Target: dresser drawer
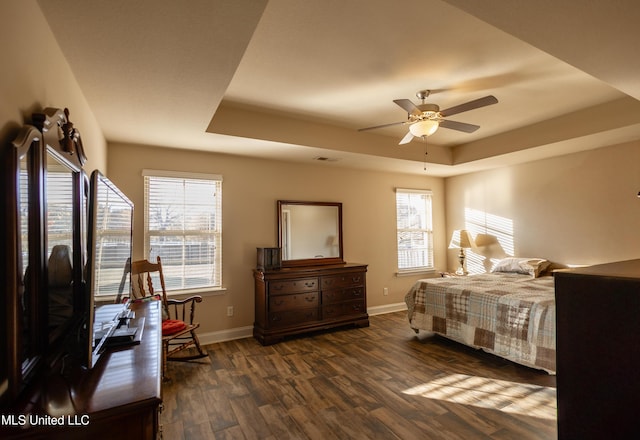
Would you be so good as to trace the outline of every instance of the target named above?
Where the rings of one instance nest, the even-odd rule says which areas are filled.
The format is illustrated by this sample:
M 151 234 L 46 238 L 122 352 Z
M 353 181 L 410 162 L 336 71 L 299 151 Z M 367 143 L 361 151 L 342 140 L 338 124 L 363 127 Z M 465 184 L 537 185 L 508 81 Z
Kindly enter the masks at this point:
M 271 281 L 269 284 L 269 293 L 272 295 L 286 294 L 299 292 L 318 291 L 318 278 L 304 278 L 306 279 L 301 279 L 278 281 Z
M 343 316 L 353 315 L 357 315 L 361 314 L 366 313 L 366 307 L 364 301 L 356 300 L 357 301 L 352 301 L 327 305 L 323 305 L 322 310 L 322 319 L 331 319 Z
M 317 307 L 319 303 L 318 299 L 319 295 L 318 292 L 308 292 L 310 293 L 305 293 L 282 295 L 274 295 L 269 298 L 269 311 L 280 311 L 305 308 L 310 307 Z
M 297 324 L 303 324 L 319 320 L 319 309 L 317 308 L 313 308 L 274 312 L 269 313 L 269 318 L 271 328 L 285 327 Z
M 343 289 L 335 290 L 322 290 L 322 303 L 323 305 L 347 301 L 361 299 L 363 299 L 365 295 L 365 290 L 363 286 L 359 287 L 352 287 Z
M 329 289 L 339 288 L 353 286 L 359 286 L 364 285 L 365 281 L 365 274 L 357 272 L 347 273 L 347 274 L 327 276 L 321 278 L 321 286 L 322 290 Z

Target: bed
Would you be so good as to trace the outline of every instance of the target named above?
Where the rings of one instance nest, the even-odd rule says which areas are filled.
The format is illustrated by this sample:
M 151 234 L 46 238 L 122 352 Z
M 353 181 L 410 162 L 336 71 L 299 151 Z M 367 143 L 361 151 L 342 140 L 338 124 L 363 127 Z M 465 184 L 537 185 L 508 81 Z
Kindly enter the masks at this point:
M 539 265 L 531 271 L 530 259 L 513 259 L 505 264 L 508 270 L 500 270 L 499 264 L 491 273 L 466 276 L 423 279 L 416 282 L 405 296 L 410 326 L 417 332 L 421 330 L 435 333 L 464 344 L 499 356 L 520 364 L 555 374 L 556 349 L 554 280 L 552 276 L 545 276 Z

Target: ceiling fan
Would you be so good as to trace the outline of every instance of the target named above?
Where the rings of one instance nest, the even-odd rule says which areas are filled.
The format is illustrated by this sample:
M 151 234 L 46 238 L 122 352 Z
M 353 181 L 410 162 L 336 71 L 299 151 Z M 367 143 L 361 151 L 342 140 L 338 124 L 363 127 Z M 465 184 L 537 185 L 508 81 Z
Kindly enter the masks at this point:
M 433 134 L 440 127 L 471 133 L 481 128 L 477 125 L 448 120 L 444 118 L 460 113 L 486 106 L 498 103 L 498 99 L 491 95 L 464 103 L 441 111 L 438 105 L 425 102 L 431 92 L 430 90 L 417 91 L 416 95 L 423 103 L 417 105 L 408 99 L 397 99 L 392 101 L 409 113 L 406 121 L 392 123 L 359 129 L 358 131 L 362 131 L 387 127 L 395 125 L 409 125 L 409 131 L 399 143 L 401 145 L 411 142 L 414 137 L 422 138 Z

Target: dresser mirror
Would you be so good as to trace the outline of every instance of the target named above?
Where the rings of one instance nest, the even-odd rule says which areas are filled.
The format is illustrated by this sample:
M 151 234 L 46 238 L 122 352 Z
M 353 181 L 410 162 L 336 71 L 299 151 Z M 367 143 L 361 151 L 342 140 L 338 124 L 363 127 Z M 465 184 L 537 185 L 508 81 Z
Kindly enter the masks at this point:
M 289 201 L 279 200 L 277 204 L 278 224 L 278 244 L 282 251 L 282 267 L 307 266 L 334 264 L 343 264 L 342 203 L 325 202 Z
M 55 150 L 47 146 L 45 161 L 45 199 L 46 203 L 45 216 L 45 233 L 47 250 L 46 254 L 48 270 L 48 325 L 50 341 L 54 341 L 69 323 L 74 313 L 74 235 L 77 205 L 76 200 L 77 194 L 75 173 L 79 172 Z
M 81 322 L 80 307 L 83 301 L 83 262 L 81 198 L 83 194 L 81 183 L 85 158 L 79 134 L 68 118 L 68 111 L 47 107 L 43 112 L 32 114 L 32 123 L 23 125 L 14 141 L 0 149 L 0 180 L 4 184 L 0 202 L 5 209 L 0 219 L 0 248 L 3 252 L 0 262 L 3 284 L 0 294 L 0 302 L 3 306 L 0 312 L 0 349 L 5 355 L 0 362 L 0 408 L 14 402 L 27 385 L 33 382 L 38 374 L 50 367 L 62 355 L 66 342 Z
M 34 214 L 33 203 L 33 195 L 39 185 L 41 175 L 36 172 L 41 156 L 40 132 L 33 127 L 23 127 L 22 131 L 13 143 L 12 148 L 6 149 L 4 177 L 10 179 L 4 183 L 6 200 L 2 203 L 8 207 L 2 219 L 9 231 L 16 231 L 16 234 L 6 234 L 6 241 L 3 247 L 16 250 L 6 256 L 7 278 L 5 282 L 5 291 L 8 295 L 4 298 L 7 310 L 13 310 L 15 315 L 5 315 L 7 324 L 13 316 L 19 321 L 21 332 L 16 332 L 12 326 L 5 327 L 9 337 L 4 348 L 11 361 L 20 364 L 18 368 L 7 368 L 1 376 L 3 382 L 10 386 L 2 390 L 0 401 L 18 393 L 20 381 L 30 376 L 40 358 L 41 339 L 36 331 L 40 316 L 36 299 L 39 280 L 38 274 L 27 269 L 38 264 L 38 252 L 34 245 L 34 238 L 41 223 Z

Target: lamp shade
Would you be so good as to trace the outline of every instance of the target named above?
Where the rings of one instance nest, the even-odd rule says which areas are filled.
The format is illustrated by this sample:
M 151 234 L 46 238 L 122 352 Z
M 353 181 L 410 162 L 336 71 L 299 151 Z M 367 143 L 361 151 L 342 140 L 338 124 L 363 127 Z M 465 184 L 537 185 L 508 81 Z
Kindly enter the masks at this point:
M 450 240 L 449 248 L 470 248 L 474 246 L 474 241 L 470 233 L 466 230 L 455 230 L 452 235 L 451 242 Z
M 409 126 L 409 130 L 413 136 L 418 137 L 429 136 L 436 132 L 439 126 L 439 122 L 435 120 L 426 119 L 414 123 Z

